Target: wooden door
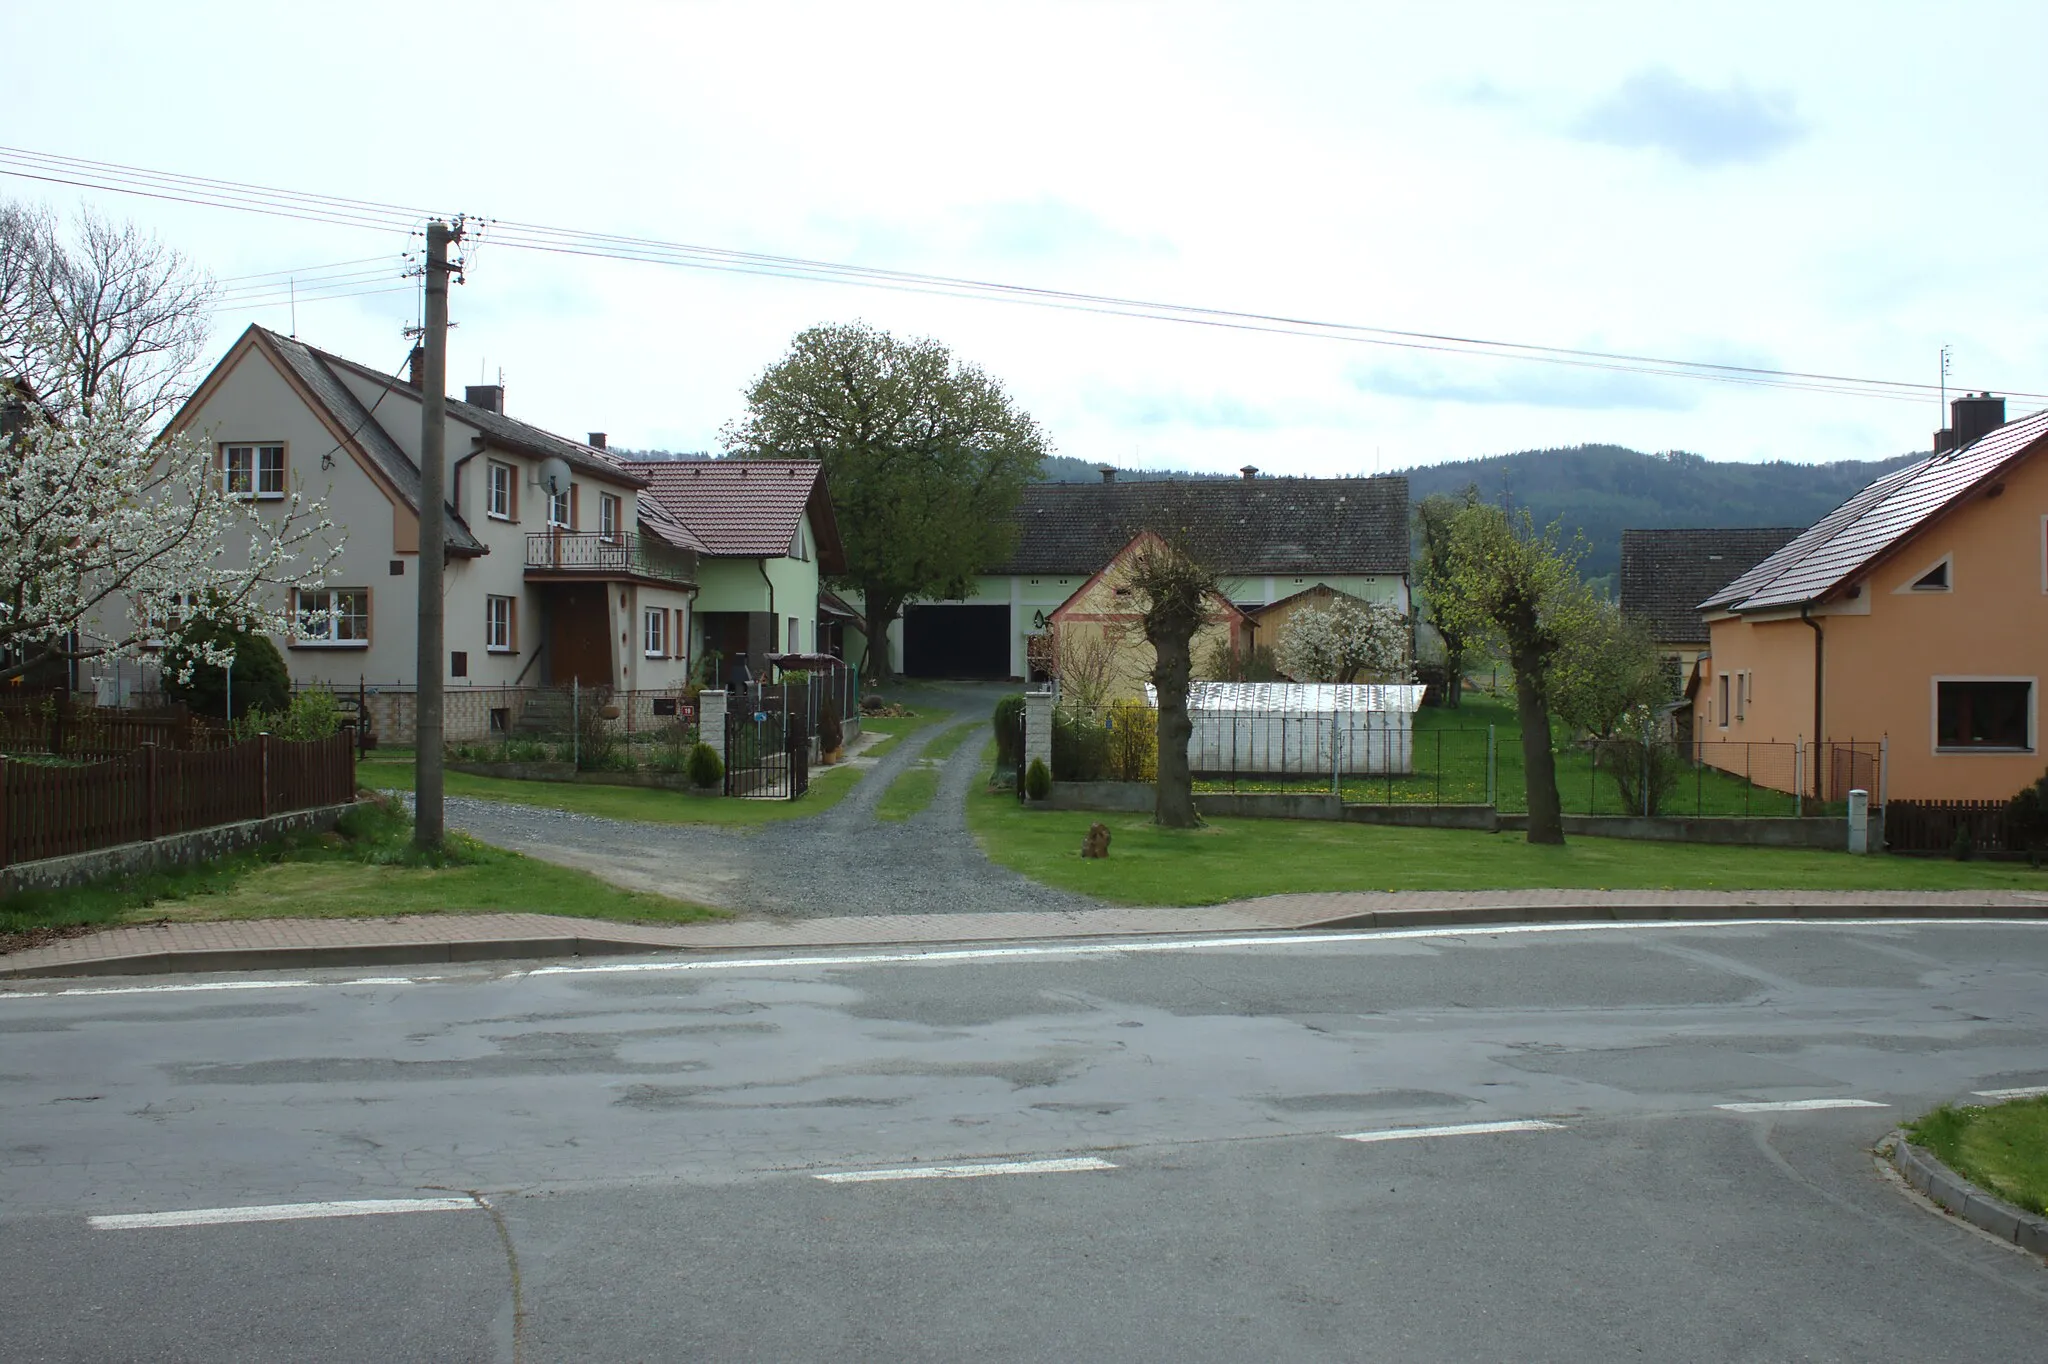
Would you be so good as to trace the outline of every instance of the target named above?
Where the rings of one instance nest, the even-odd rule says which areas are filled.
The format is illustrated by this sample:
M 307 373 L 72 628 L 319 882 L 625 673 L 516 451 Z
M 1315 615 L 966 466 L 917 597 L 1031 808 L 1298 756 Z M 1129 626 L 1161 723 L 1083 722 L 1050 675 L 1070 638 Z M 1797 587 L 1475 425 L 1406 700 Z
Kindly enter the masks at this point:
M 551 602 L 550 673 L 555 685 L 567 685 L 573 680 L 586 687 L 613 685 L 610 615 L 605 584 L 575 584 L 555 588 Z

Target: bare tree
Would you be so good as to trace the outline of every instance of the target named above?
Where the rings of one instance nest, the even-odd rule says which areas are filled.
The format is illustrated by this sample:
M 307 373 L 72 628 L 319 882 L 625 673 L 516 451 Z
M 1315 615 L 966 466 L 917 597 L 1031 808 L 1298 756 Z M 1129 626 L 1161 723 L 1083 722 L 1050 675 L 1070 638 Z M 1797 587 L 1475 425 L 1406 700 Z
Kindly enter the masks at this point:
M 1105 704 L 1119 674 L 1120 642 L 1099 629 L 1085 632 L 1056 623 L 1043 634 L 1032 636 L 1028 645 L 1032 667 L 1057 681 L 1063 702 L 1083 711 L 1094 712 Z
M 1163 827 L 1192 828 L 1201 824 L 1194 802 L 1187 748 L 1193 730 L 1187 707 L 1192 667 L 1192 642 L 1197 632 L 1214 618 L 1217 573 L 1189 548 L 1185 533 L 1169 537 L 1154 533 L 1146 537 L 1132 553 L 1122 576 L 1138 597 L 1144 631 L 1155 655 L 1152 679 L 1158 698 L 1157 778 L 1155 784 L 1155 822 Z
M 215 282 L 177 251 L 131 223 L 111 221 L 85 208 L 68 234 L 46 207 L 0 204 L 0 376 L 27 385 L 58 419 L 89 414 L 102 403 L 117 402 L 127 417 L 152 427 L 161 426 L 192 392 L 205 357 Z

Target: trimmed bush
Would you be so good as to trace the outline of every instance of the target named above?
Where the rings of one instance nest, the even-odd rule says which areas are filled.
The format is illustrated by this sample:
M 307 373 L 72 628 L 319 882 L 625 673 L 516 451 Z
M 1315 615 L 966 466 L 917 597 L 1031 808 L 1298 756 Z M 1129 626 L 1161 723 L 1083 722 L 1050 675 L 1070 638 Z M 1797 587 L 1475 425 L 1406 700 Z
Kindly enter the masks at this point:
M 269 638 L 222 622 L 196 622 L 182 639 L 165 650 L 162 665 L 162 689 L 169 699 L 185 703 L 193 713 L 218 719 L 235 719 L 252 711 L 283 712 L 291 700 L 290 676 L 280 653 Z M 234 649 L 231 685 L 228 670 L 196 659 L 193 644 L 220 644 Z M 227 712 L 231 689 L 233 714 Z M 179 680 L 190 663 L 190 676 Z
M 1026 703 L 1024 694 L 1012 693 L 1003 696 L 996 702 L 992 717 L 992 725 L 997 748 L 996 765 L 1000 768 L 1014 769 L 1021 762 L 1023 733 L 1022 729 Z
M 1055 711 L 1053 722 L 1051 776 L 1058 781 L 1099 781 L 1107 778 L 1108 731 L 1089 714 L 1061 708 Z
M 687 764 L 687 773 L 693 784 L 700 788 L 706 789 L 719 785 L 724 777 L 724 765 L 717 751 L 707 744 L 699 742 L 690 752 Z
M 1026 794 L 1032 801 L 1043 801 L 1048 797 L 1052 781 L 1051 774 L 1042 758 L 1034 758 L 1027 771 L 1026 782 Z

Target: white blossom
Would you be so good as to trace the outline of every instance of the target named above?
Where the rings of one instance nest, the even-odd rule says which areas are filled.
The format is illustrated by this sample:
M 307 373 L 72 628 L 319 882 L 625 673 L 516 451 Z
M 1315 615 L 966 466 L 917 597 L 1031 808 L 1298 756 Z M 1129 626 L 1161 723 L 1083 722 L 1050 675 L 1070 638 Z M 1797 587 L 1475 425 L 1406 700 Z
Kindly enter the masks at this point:
M 1274 660 L 1278 670 L 1297 682 L 1346 684 L 1367 677 L 1391 683 L 1409 680 L 1409 630 L 1407 618 L 1389 605 L 1341 596 L 1323 606 L 1305 607 L 1290 615 L 1277 634 Z

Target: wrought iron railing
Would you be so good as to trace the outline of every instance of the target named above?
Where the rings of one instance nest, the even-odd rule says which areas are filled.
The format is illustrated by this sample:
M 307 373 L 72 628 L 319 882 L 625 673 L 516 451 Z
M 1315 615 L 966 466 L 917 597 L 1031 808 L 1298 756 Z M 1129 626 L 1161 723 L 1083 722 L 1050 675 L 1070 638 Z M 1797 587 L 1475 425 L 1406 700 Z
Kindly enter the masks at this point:
M 652 537 L 624 533 L 611 536 L 589 532 L 551 531 L 527 535 L 526 564 L 527 569 L 601 577 L 631 576 L 684 585 L 696 582 L 697 556 L 693 551 L 677 548 Z

